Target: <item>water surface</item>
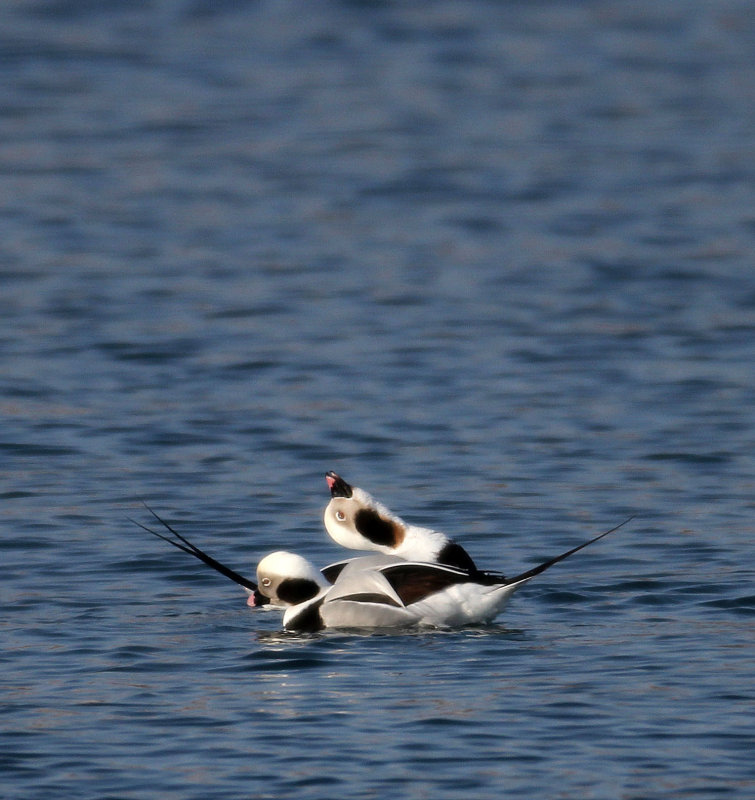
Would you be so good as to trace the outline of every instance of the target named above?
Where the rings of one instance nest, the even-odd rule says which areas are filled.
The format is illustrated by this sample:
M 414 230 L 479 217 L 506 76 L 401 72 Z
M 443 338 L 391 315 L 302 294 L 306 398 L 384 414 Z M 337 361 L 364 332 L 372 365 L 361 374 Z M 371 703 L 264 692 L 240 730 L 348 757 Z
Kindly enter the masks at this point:
M 755 318 L 753 129 L 755 32 L 750 6 L 743 2 L 565 3 L 344 3 L 78 2 L 5 2 L 0 37 L 0 557 L 2 565 L 0 794 L 9 798 L 390 798 L 740 798 L 753 793 L 753 378 Z M 128 516 L 149 524 L 145 500 L 198 544 L 247 575 L 263 554 L 285 546 L 323 564 L 341 557 L 320 523 L 329 468 L 367 489 L 404 517 L 448 531 L 486 568 L 519 572 L 635 514 L 633 523 L 529 584 L 494 625 L 467 630 L 361 635 L 282 635 L 279 615 L 250 610 L 236 586 L 134 527 Z

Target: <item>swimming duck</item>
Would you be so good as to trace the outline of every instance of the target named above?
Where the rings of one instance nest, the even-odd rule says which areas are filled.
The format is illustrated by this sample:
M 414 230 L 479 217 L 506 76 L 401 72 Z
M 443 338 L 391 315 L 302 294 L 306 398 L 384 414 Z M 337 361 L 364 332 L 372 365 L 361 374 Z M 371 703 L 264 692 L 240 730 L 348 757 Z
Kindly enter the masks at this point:
M 502 611 L 511 595 L 535 576 L 623 526 L 625 522 L 512 578 L 505 578 L 502 574 L 436 563 L 413 561 L 392 554 L 373 554 L 331 564 L 319 571 L 303 557 L 286 551 L 277 551 L 260 560 L 257 570 L 257 582 L 251 581 L 205 553 L 150 510 L 152 514 L 177 538 L 172 538 L 136 522 L 140 527 L 185 552 L 194 556 L 244 588 L 249 595 L 248 604 L 255 607 L 267 606 L 284 609 L 283 626 L 289 631 L 310 632 L 328 628 L 399 628 L 413 626 L 453 627 L 491 621 Z
M 476 569 L 474 561 L 464 548 L 441 532 L 407 523 L 364 490 L 350 485 L 335 472 L 329 471 L 325 476 L 332 497 L 324 512 L 324 522 L 327 532 L 334 541 L 346 548 L 367 551 L 375 551 L 411 560 L 442 564 L 472 571 Z

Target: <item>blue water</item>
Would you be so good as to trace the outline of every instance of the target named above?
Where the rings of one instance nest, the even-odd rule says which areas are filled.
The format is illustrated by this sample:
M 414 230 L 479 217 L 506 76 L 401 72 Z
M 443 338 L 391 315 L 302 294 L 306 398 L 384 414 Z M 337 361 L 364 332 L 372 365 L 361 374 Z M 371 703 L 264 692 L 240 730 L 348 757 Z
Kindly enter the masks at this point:
M 0 10 L 0 629 L 0 797 L 29 800 L 292 798 L 606 799 L 741 798 L 754 796 L 755 278 L 755 16 L 745 0 L 631 2 L 286 2 L 10 0 Z M 398 514 L 456 536 L 483 567 L 519 572 L 635 514 L 633 523 L 528 584 L 494 625 L 466 630 L 366 636 L 281 634 L 280 616 L 249 609 L 238 587 L 132 525 L 128 517 L 150 524 L 144 500 L 205 549 L 246 574 L 271 549 L 290 548 L 323 565 L 342 556 L 320 523 L 329 468 L 373 493 Z

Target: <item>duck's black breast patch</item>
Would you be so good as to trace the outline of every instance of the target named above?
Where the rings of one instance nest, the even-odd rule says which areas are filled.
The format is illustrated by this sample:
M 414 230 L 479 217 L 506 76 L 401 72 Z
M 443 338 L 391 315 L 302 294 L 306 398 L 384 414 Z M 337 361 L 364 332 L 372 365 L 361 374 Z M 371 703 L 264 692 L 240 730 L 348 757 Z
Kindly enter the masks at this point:
M 286 628 L 287 630 L 305 633 L 315 632 L 323 629 L 325 626 L 321 616 L 320 611 L 323 602 L 323 598 L 320 599 L 302 608 L 301 612 L 291 619 L 287 621 Z
M 383 518 L 374 509 L 360 509 L 355 516 L 355 526 L 358 532 L 375 544 L 391 547 L 395 547 L 402 542 L 401 528 L 394 522 Z
M 477 571 L 476 565 L 472 559 L 462 546 L 454 542 L 450 542 L 441 549 L 438 555 L 437 559 L 439 563 L 455 567 L 473 572 Z
M 279 599 L 292 605 L 296 605 L 311 599 L 318 594 L 320 588 L 316 582 L 310 579 L 300 578 L 289 578 L 282 581 L 279 585 L 277 592 Z

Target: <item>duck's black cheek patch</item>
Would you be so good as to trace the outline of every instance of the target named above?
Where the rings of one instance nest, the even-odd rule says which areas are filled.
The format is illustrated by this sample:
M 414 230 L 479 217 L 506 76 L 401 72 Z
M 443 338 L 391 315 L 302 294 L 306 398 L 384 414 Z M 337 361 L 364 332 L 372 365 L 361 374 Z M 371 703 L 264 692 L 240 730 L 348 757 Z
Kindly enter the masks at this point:
M 281 581 L 277 592 L 278 598 L 282 601 L 292 605 L 296 605 L 312 598 L 320 592 L 320 588 L 316 582 L 309 579 L 297 578 L 291 578 Z
M 383 518 L 375 511 L 371 509 L 360 509 L 355 516 L 355 527 L 360 534 L 375 544 L 391 547 L 397 546 L 402 541 L 401 530 L 397 524 Z

